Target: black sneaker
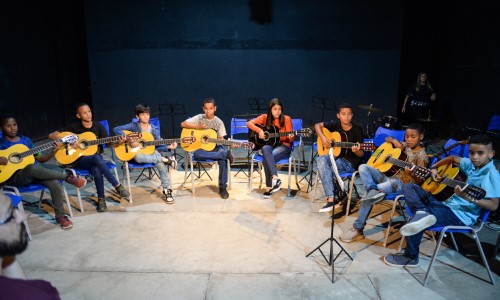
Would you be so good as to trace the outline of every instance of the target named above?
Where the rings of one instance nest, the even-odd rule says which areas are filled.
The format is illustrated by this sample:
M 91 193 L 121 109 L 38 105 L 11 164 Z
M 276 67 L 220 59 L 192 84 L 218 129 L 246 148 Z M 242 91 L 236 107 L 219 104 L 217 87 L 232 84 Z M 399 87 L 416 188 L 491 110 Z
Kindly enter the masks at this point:
M 178 169 L 178 163 L 175 157 L 176 156 L 169 156 L 171 157 L 166 157 L 168 161 L 166 164 L 173 169 L 176 170 Z
M 121 198 L 129 197 L 130 195 L 130 193 L 120 184 L 119 186 L 115 187 L 115 188 L 117 192 Z
M 282 181 L 278 178 L 277 178 L 273 180 L 273 186 L 271 190 L 269 191 L 272 193 L 274 193 L 280 190 L 281 182 Z
M 263 198 L 267 199 L 270 198 L 272 194 L 271 191 L 266 191 L 265 193 L 264 191 Z
M 230 164 L 233 164 L 234 162 L 234 157 L 231 150 L 228 150 L 227 153 L 227 158 L 230 162 Z
M 332 202 L 328 202 L 319 210 L 320 214 L 322 212 L 328 212 L 333 210 L 335 204 L 333 200 Z
M 226 199 L 229 198 L 229 195 L 226 189 L 227 188 L 220 188 L 220 195 L 222 199 Z
M 174 199 L 172 193 L 172 189 L 163 189 L 163 197 L 167 204 L 172 204 L 174 203 Z
M 107 210 L 107 206 L 104 198 L 98 198 L 97 209 L 98 212 L 106 212 Z

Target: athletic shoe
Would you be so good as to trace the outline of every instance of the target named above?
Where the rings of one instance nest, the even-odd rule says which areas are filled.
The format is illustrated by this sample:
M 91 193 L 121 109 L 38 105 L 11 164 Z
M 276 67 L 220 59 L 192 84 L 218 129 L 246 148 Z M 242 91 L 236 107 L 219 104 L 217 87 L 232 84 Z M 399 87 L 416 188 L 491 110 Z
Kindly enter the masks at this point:
M 276 192 L 280 190 L 281 182 L 282 181 L 278 178 L 274 179 L 273 178 L 272 184 L 273 186 L 271 190 L 270 189 L 271 194 Z
M 77 177 L 72 175 L 68 175 L 65 181 L 73 185 L 78 188 L 82 188 L 86 185 L 87 181 L 85 178 Z
M 324 212 L 328 212 L 333 210 L 334 206 L 335 205 L 333 201 L 331 202 L 327 202 L 319 211 L 320 213 Z
M 174 199 L 172 193 L 172 189 L 163 189 L 163 197 L 167 204 L 172 204 L 174 203 Z
M 394 254 L 389 254 L 385 256 L 384 257 L 384 262 L 389 265 L 397 267 L 417 267 L 419 263 L 419 259 L 418 258 L 414 259 L 407 258 L 403 253 L 398 253 Z
M 350 228 L 346 230 L 347 231 L 342 230 L 342 234 L 338 237 L 344 242 L 348 242 L 347 243 L 354 241 L 359 238 L 364 236 L 362 230 L 358 230 L 357 228 L 353 227 Z
M 65 230 L 70 229 L 73 227 L 73 223 L 71 222 L 67 216 L 63 215 L 61 216 L 56 218 L 56 222 L 61 226 L 61 228 Z
M 411 236 L 416 234 L 435 224 L 437 220 L 435 216 L 426 212 L 417 212 L 408 223 L 401 227 L 400 232 L 401 236 Z

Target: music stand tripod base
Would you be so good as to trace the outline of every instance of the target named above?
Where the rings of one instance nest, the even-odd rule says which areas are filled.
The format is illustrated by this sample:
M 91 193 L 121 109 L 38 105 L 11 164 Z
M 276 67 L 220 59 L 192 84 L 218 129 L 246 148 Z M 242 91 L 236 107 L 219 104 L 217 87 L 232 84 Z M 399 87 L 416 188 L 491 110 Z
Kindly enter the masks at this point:
M 331 233 L 329 238 L 328 238 L 313 250 L 305 256 L 308 257 L 313 253 L 318 250 L 321 254 L 325 260 L 332 268 L 332 276 L 331 280 L 333 284 L 334 282 L 334 263 L 341 253 L 344 252 L 352 261 L 353 259 L 347 252 L 333 236 L 334 224 L 334 211 L 332 211 Z M 330 242 L 330 249 L 329 258 L 328 260 L 321 248 L 325 243 Z M 333 242 L 334 242 L 338 245 L 341 250 L 340 250 L 334 258 L 333 250 Z

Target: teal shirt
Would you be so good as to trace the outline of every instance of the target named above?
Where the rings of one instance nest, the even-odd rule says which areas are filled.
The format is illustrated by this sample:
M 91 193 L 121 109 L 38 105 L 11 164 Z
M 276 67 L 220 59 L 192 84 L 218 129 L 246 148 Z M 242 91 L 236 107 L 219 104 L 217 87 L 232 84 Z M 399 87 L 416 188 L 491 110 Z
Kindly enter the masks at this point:
M 466 183 L 472 185 L 482 188 L 486 191 L 485 199 L 492 198 L 500 198 L 500 175 L 492 160 L 480 169 L 476 170 L 474 166 L 469 158 L 462 158 L 460 162 L 460 168 L 467 176 Z M 444 202 L 464 224 L 468 226 L 474 224 L 480 214 L 481 208 L 475 204 L 468 201 L 455 194 Z

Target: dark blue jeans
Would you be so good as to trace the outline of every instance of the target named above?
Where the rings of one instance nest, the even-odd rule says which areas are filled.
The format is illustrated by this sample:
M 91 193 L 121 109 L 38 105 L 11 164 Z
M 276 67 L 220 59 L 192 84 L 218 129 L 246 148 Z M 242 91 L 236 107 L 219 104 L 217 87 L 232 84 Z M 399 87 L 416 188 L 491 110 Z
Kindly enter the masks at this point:
M 76 161 L 75 167 L 83 169 L 89 170 L 94 179 L 95 184 L 98 198 L 104 198 L 104 181 L 103 177 L 107 177 L 106 178 L 110 184 L 111 183 L 113 187 L 117 187 L 120 184 L 108 168 L 103 158 L 100 154 L 96 154 L 89 156 L 83 156 Z
M 435 216 L 437 220 L 436 224 L 432 226 L 447 226 L 452 225 L 465 226 L 459 218 L 455 215 L 451 209 L 442 202 L 438 200 L 430 193 L 424 190 L 421 186 L 411 183 L 404 185 L 402 192 L 405 198 L 405 201 L 413 215 L 418 211 L 425 211 Z M 423 236 L 424 230 L 412 236 L 406 237 L 407 245 L 404 252 L 405 256 L 412 259 L 418 258 L 419 252 L 419 246 Z
M 266 187 L 272 187 L 272 176 L 277 175 L 277 171 L 276 162 L 283 159 L 290 157 L 291 152 L 291 148 L 284 145 L 279 145 L 274 148 L 268 145 L 264 145 L 261 149 L 262 154 L 263 158 L 263 165 L 265 173 L 266 183 Z
M 203 149 L 199 149 L 194 152 L 193 155 L 196 160 L 204 160 L 208 159 L 217 161 L 219 168 L 219 178 L 218 176 L 219 184 L 219 188 L 227 188 L 228 175 L 227 152 L 222 146 L 217 146 L 211 151 L 207 151 Z

